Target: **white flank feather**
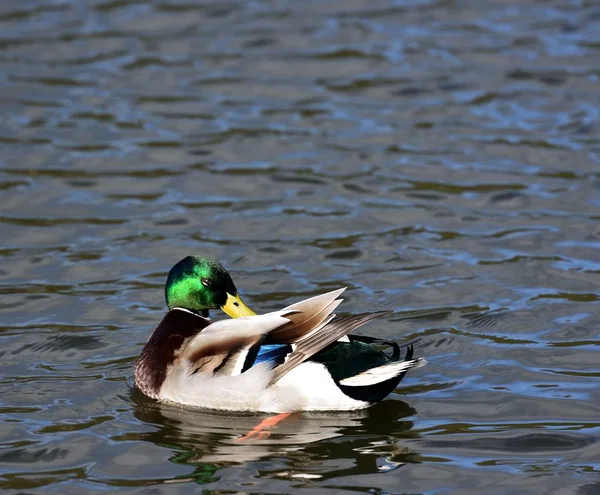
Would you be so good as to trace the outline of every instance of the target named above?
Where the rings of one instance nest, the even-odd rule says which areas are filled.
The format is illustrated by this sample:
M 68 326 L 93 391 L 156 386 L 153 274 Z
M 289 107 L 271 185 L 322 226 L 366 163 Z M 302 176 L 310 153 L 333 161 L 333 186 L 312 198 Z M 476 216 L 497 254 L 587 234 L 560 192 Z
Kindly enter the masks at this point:
M 411 368 L 420 367 L 426 364 L 426 360 L 422 358 L 418 359 L 392 363 L 373 368 L 351 377 L 343 379 L 339 383 L 345 386 L 365 386 L 374 385 L 395 377 Z
M 355 400 L 345 395 L 334 382 L 324 366 L 318 363 L 303 363 L 294 369 L 273 386 L 268 386 L 272 373 L 269 363 L 260 363 L 238 376 L 209 375 L 202 373 L 190 374 L 191 370 L 187 364 L 181 363 L 170 368 L 167 378 L 160 389 L 160 400 L 205 408 L 225 410 L 277 412 L 323 410 L 356 410 L 370 406 L 368 402 Z

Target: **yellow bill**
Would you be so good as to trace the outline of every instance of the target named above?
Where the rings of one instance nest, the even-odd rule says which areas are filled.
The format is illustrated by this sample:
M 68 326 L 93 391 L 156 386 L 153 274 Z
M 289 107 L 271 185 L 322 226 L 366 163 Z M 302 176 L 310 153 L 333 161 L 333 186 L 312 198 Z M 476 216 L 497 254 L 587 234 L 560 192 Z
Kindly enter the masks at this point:
M 225 304 L 221 308 L 226 314 L 233 318 L 239 318 L 237 317 L 256 315 L 256 313 L 246 306 L 239 296 L 234 296 L 228 293 L 227 294 L 227 299 Z

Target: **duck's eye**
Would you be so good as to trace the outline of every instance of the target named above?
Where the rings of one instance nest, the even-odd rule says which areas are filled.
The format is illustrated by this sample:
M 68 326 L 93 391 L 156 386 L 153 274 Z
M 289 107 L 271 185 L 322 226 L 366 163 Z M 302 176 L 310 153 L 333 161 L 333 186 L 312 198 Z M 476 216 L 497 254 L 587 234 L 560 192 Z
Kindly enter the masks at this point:
M 203 278 L 201 280 L 202 285 L 206 287 L 210 287 L 211 285 L 211 281 L 209 279 Z

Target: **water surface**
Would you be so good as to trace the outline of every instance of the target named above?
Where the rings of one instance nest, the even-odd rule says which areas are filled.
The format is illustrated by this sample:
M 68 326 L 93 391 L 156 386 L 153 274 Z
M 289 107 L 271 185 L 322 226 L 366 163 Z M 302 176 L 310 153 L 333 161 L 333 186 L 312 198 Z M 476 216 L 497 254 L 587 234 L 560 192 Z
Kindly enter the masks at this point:
M 0 7 L 0 181 L 1 207 L 0 488 L 7 494 L 60 494 L 317 493 L 593 494 L 600 492 L 600 329 L 598 277 L 600 270 L 600 11 L 595 1 L 324 1 L 320 2 L 128 0 L 5 0 Z M 428 358 L 429 366 L 410 373 L 393 395 L 367 412 L 341 414 L 307 414 L 283 423 L 269 438 L 243 446 L 234 442 L 263 417 L 192 411 L 149 401 L 132 387 L 133 361 L 164 312 L 163 285 L 168 268 L 187 254 L 210 254 L 228 266 L 248 305 L 263 312 L 338 286 L 347 286 L 343 312 L 393 309 L 394 314 L 370 324 L 363 332 L 400 341 L 418 339 L 417 354 Z

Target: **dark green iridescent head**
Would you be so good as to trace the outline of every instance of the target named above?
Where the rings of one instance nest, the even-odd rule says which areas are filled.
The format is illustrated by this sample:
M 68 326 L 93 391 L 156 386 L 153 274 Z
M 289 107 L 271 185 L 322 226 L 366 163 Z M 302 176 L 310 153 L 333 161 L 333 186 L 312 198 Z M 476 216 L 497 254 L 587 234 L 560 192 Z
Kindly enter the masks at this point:
M 228 272 L 215 260 L 208 257 L 194 256 L 188 256 L 179 262 L 170 270 L 165 287 L 166 302 L 169 309 L 176 307 L 183 308 L 206 315 L 209 309 L 215 309 L 224 306 L 231 295 L 237 298 L 237 290 Z

